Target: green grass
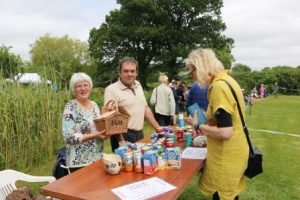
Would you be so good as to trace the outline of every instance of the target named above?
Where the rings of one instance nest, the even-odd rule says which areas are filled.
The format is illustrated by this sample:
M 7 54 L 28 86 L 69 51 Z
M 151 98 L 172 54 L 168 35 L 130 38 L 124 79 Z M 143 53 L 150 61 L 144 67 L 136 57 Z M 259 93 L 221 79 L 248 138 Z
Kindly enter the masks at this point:
M 247 186 L 245 191 L 240 194 L 240 199 L 244 200 L 289 200 L 300 199 L 300 137 L 295 137 L 284 135 L 273 134 L 255 131 L 250 131 L 250 136 L 253 143 L 261 149 L 264 155 L 263 159 L 264 173 L 252 179 L 247 179 Z M 249 127 L 255 129 L 262 129 L 295 134 L 300 135 L 300 96 L 280 96 L 276 98 L 270 97 L 263 100 L 258 100 L 251 108 L 251 116 L 248 109 L 246 121 Z M 212 197 L 206 197 L 202 195 L 198 188 L 197 183 L 201 174 L 197 174 L 186 187 L 179 199 L 182 200 L 189 199 L 208 200 Z M 56 157 L 52 155 L 45 160 L 40 166 L 32 169 L 29 173 L 39 175 L 51 175 L 51 171 Z M 146 135 L 152 134 L 153 130 L 146 123 L 145 128 Z M 105 152 L 110 152 L 109 139 L 105 143 Z M 34 191 L 38 191 L 38 187 L 36 186 Z M 61 137 L 59 132 L 56 137 Z

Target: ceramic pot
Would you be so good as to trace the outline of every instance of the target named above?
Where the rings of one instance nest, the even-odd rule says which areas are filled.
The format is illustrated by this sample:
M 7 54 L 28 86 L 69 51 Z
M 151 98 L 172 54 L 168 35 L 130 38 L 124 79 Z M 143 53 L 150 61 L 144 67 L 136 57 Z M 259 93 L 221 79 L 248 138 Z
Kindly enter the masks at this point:
M 122 165 L 122 161 L 119 155 L 115 154 L 105 154 L 105 152 L 103 155 L 103 159 L 104 167 L 107 173 L 110 174 L 118 174 L 120 171 Z

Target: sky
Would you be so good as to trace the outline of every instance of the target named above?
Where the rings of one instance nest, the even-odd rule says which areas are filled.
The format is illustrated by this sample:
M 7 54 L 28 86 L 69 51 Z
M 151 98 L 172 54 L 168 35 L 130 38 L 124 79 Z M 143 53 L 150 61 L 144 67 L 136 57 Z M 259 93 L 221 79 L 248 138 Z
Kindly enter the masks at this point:
M 227 37 L 233 38 L 235 42 L 232 52 L 235 59 L 235 63 L 241 63 L 247 65 L 254 70 L 260 70 L 266 67 L 271 67 L 282 65 L 295 67 L 300 65 L 300 12 L 298 11 L 300 7 L 300 0 L 224 0 L 224 6 L 222 9 L 222 17 L 227 27 L 224 33 Z M 87 42 L 89 35 L 89 31 L 94 27 L 98 27 L 105 21 L 105 17 L 112 10 L 120 7 L 114 0 L 27 0 L 0 0 L 0 45 L 11 46 L 10 52 L 20 55 L 23 59 L 28 60 L 30 59 L 29 51 L 32 44 L 40 37 L 50 32 L 51 36 L 60 37 L 68 34 L 72 38 Z

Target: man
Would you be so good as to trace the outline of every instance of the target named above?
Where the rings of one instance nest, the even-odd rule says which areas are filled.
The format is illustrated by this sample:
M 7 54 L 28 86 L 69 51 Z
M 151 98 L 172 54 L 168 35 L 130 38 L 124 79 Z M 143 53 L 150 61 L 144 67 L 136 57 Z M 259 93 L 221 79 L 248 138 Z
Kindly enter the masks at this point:
M 155 119 L 151 110 L 148 106 L 144 94 L 141 84 L 136 80 L 138 73 L 138 62 L 133 58 L 129 57 L 125 57 L 120 60 L 119 67 L 119 77 L 118 81 L 110 85 L 105 89 L 104 98 L 105 103 L 111 100 L 115 100 L 119 106 L 123 106 L 127 111 L 130 114 L 128 126 L 128 132 L 123 134 L 123 138 L 121 135 L 115 135 L 111 136 L 111 143 L 112 151 L 119 147 L 119 141 L 124 140 L 128 141 L 133 143 L 143 138 L 144 138 L 143 130 L 144 124 L 144 118 L 146 118 L 149 122 L 153 128 L 157 129 L 160 127 Z
M 175 101 L 175 114 L 178 115 L 179 113 L 179 104 L 178 106 L 179 97 L 177 93 L 177 90 L 178 84 L 176 80 L 172 80 L 170 87 L 171 87 L 174 97 Z

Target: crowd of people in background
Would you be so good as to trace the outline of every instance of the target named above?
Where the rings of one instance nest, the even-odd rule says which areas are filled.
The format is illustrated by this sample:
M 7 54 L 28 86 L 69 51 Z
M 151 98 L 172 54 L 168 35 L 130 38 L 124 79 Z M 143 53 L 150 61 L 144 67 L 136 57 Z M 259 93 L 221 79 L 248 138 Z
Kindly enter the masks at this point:
M 271 95 L 274 95 L 276 97 L 278 96 L 279 88 L 279 87 L 277 80 L 274 84 L 273 89 L 272 87 L 273 91 L 271 94 L 269 89 L 265 84 L 261 83 L 259 87 L 257 87 L 255 86 L 251 91 L 251 92 L 250 96 L 254 98 L 263 98 L 267 97 Z
M 273 88 L 273 93 L 270 93 L 270 91 L 268 87 L 263 83 L 261 83 L 259 87 L 253 87 L 250 94 L 246 94 L 248 93 L 242 89 L 243 91 L 245 102 L 253 103 L 254 99 L 262 99 L 271 95 L 274 95 L 276 97 L 278 96 L 279 86 L 278 87 L 278 82 L 275 82 Z

